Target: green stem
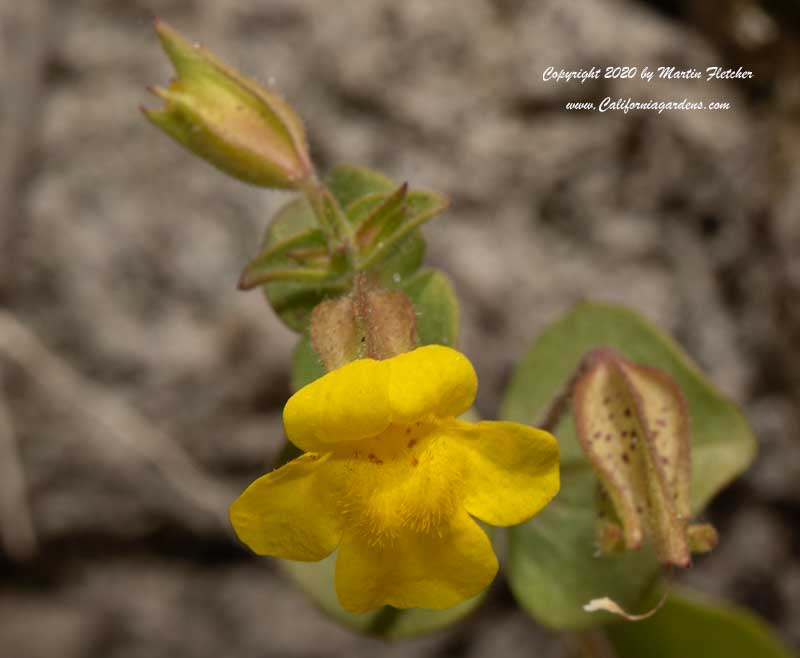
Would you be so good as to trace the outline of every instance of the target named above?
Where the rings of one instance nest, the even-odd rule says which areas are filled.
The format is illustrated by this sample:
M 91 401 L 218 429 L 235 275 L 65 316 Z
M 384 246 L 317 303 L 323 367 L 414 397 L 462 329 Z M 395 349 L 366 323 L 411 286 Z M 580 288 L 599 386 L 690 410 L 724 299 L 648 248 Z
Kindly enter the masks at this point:
M 326 236 L 330 254 L 343 253 L 350 269 L 354 269 L 356 261 L 357 252 L 353 227 L 336 200 L 326 186 L 314 178 L 308 178 L 302 185 L 300 189 L 304 194 L 319 223 L 321 229 Z
M 379 610 L 366 629 L 368 633 L 383 636 L 387 634 L 396 623 L 401 615 L 401 611 L 391 606 L 385 606 Z
M 570 408 L 574 386 L 579 377 L 582 376 L 589 364 L 594 354 L 594 350 L 585 354 L 573 372 L 570 378 L 566 384 L 556 397 L 552 400 L 543 417 L 536 424 L 537 427 L 550 432 L 554 431 Z
M 263 284 L 276 281 L 290 281 L 310 283 L 315 283 L 323 281 L 330 277 L 330 272 L 326 270 L 310 268 L 288 268 L 284 269 L 276 269 L 263 272 L 252 272 L 247 269 L 243 272 L 238 284 L 239 289 L 244 290 L 249 290 Z

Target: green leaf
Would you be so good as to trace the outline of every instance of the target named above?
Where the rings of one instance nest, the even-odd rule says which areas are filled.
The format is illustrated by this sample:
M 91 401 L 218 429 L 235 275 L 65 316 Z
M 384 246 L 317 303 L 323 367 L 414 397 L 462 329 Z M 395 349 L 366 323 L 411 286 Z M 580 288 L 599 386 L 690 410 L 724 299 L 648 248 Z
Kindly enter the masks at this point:
M 416 273 L 422 265 L 424 258 L 426 246 L 420 230 L 415 230 L 404 239 L 396 243 L 383 260 L 375 264 L 371 269 L 378 274 L 382 284 L 387 287 L 401 287 L 404 281 Z M 374 212 L 382 206 L 392 195 L 387 193 L 370 193 L 353 202 L 347 207 L 346 212 L 357 232 L 365 222 L 369 221 Z
M 339 165 L 332 170 L 327 179 L 327 185 L 340 204 L 342 208 L 346 208 L 355 201 L 369 194 L 378 193 L 389 194 L 398 186 L 391 179 L 376 171 L 363 167 L 348 165 Z
M 377 237 L 402 221 L 406 214 L 406 207 L 405 203 L 408 191 L 408 185 L 404 184 L 390 194 L 382 194 L 370 195 L 366 198 L 377 196 L 383 199 L 379 205 L 370 210 L 369 215 L 359 222 L 357 233 L 357 242 L 361 245 L 369 244 Z M 350 208 L 359 203 L 355 202 Z
M 295 348 L 292 359 L 291 378 L 291 387 L 294 392 L 324 375 L 326 371 L 321 359 L 314 349 L 309 335 L 305 333 L 298 342 Z
M 249 277 L 251 281 L 274 271 L 289 272 L 301 269 L 290 254 L 310 249 L 324 250 L 325 241 L 310 206 L 303 197 L 288 203 L 276 214 L 265 235 L 260 253 L 245 269 L 243 280 Z M 284 323 L 294 331 L 302 332 L 306 329 L 311 311 L 320 301 L 347 289 L 347 278 L 331 274 L 321 278 L 306 281 L 276 280 L 262 286 L 267 300 Z
M 387 287 L 404 287 L 404 283 L 418 272 L 423 263 L 426 249 L 425 241 L 420 231 L 414 231 L 405 239 L 398 243 L 382 262 L 372 269 L 379 274 L 380 282 Z
M 598 556 L 596 548 L 595 504 L 596 478 L 590 470 L 578 469 L 574 471 L 562 470 L 561 490 L 555 500 L 531 521 L 509 529 L 507 577 L 516 598 L 526 611 L 543 624 L 560 629 L 581 629 L 607 622 L 603 615 L 585 613 L 581 607 L 594 598 L 609 595 L 625 609 L 637 612 L 641 598 L 658 577 L 659 565 L 650 546 L 638 552 Z
M 307 200 L 300 198 L 290 202 L 277 212 L 267 231 L 259 253 L 247 266 L 240 281 L 240 287 L 249 288 L 262 284 L 267 300 L 286 325 L 299 333 L 306 331 L 311 311 L 322 300 L 348 292 L 354 272 L 345 272 L 327 252 L 325 237 Z M 377 228 L 395 227 L 388 237 L 377 239 L 371 252 L 358 266 L 358 270 L 369 270 L 379 275 L 382 284 L 388 287 L 400 287 L 418 272 L 424 259 L 425 243 L 417 227 L 442 209 L 445 204 L 444 198 L 431 192 L 413 191 L 402 195 L 402 212 L 390 205 L 385 222 L 377 222 Z M 331 192 L 355 230 L 370 218 L 371 214 L 398 192 L 397 186 L 389 179 L 378 173 L 364 168 L 342 166 L 335 169 L 328 180 Z
M 362 266 L 366 269 L 374 269 L 381 266 L 396 249 L 425 223 L 445 210 L 449 203 L 447 198 L 435 192 L 424 190 L 413 190 L 406 195 L 402 221 L 395 223 L 387 223 L 371 250 L 363 256 Z
M 301 197 L 288 202 L 276 213 L 265 237 L 263 247 L 269 242 L 273 244 L 285 241 L 306 230 L 318 229 L 318 223 L 310 205 L 305 198 Z
M 615 623 L 607 628 L 607 633 L 620 658 L 709 658 L 791 658 L 792 654 L 782 646 L 772 630 L 762 621 L 750 613 L 726 603 L 712 601 L 687 591 L 672 592 L 660 612 L 647 620 L 635 623 Z
M 296 562 L 283 560 L 279 561 L 284 571 L 327 613 L 335 619 L 348 626 L 359 631 L 394 639 L 415 637 L 451 625 L 471 612 L 483 598 L 483 593 L 452 608 L 444 610 L 413 609 L 399 610 L 388 606 L 363 615 L 355 615 L 347 612 L 339 605 L 334 586 L 335 554 L 319 562 Z
M 610 346 L 635 363 L 662 369 L 676 380 L 687 400 L 692 434 L 691 508 L 696 515 L 718 491 L 745 470 L 755 457 L 756 442 L 740 411 L 713 387 L 675 342 L 636 313 L 618 306 L 599 304 L 581 304 L 544 331 L 521 362 L 507 391 L 501 414 L 502 419 L 535 425 L 542 420 L 553 399 L 562 392 L 584 355 L 593 348 Z M 659 564 L 649 550 L 608 557 L 594 557 L 596 539 L 594 494 L 597 480 L 577 441 L 572 415 L 568 413 L 553 433 L 558 437 L 562 459 L 562 490 L 553 502 L 533 520 L 509 530 L 509 582 L 518 600 L 529 613 L 546 626 L 579 629 L 605 623 L 605 616 L 583 612 L 582 606 L 591 599 L 608 596 L 635 613 L 649 587 L 659 575 Z
M 426 269 L 404 283 L 401 288 L 410 298 L 417 314 L 417 329 L 420 345 L 437 344 L 455 347 L 458 341 L 459 313 L 458 302 L 450 280 L 439 270 Z

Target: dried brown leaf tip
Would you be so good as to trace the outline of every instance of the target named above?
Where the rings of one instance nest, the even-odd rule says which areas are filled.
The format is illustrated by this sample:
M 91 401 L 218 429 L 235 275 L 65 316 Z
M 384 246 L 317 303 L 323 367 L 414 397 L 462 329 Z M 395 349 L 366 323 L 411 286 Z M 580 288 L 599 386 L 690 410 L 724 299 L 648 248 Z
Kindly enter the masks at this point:
M 675 381 L 661 370 L 632 363 L 610 349 L 602 348 L 591 353 L 574 389 L 574 408 L 577 433 L 582 447 L 599 477 L 601 488 L 598 494 L 598 543 L 602 553 L 620 550 L 638 550 L 646 540 L 652 541 L 661 563 L 685 567 L 691 564 L 691 553 L 711 550 L 716 544 L 717 534 L 709 524 L 690 525 L 691 440 L 688 410 L 683 394 Z

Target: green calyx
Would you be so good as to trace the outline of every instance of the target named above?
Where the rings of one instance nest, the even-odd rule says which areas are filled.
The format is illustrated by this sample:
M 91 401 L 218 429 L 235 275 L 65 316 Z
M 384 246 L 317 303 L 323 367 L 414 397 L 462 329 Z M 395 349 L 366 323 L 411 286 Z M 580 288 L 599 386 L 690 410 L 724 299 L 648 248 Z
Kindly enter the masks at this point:
M 228 174 L 247 183 L 270 188 L 294 188 L 314 176 L 304 130 L 300 119 L 282 98 L 228 67 L 206 49 L 190 43 L 166 23 L 157 20 L 155 28 L 164 49 L 176 69 L 177 77 L 168 88 L 152 88 L 152 92 L 166 103 L 162 109 L 143 109 L 145 116 L 155 125 L 195 153 Z

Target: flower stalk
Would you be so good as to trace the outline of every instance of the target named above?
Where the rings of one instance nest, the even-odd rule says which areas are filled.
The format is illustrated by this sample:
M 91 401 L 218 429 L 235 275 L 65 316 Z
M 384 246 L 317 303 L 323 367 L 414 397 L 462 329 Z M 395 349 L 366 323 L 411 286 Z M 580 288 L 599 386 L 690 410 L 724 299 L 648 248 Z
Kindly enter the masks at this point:
M 341 268 L 354 269 L 357 263 L 358 257 L 353 228 L 337 201 L 326 186 L 312 177 L 303 181 L 300 187 L 308 202 L 316 218 L 320 228 L 327 238 L 328 251 L 332 262 L 338 261 Z

